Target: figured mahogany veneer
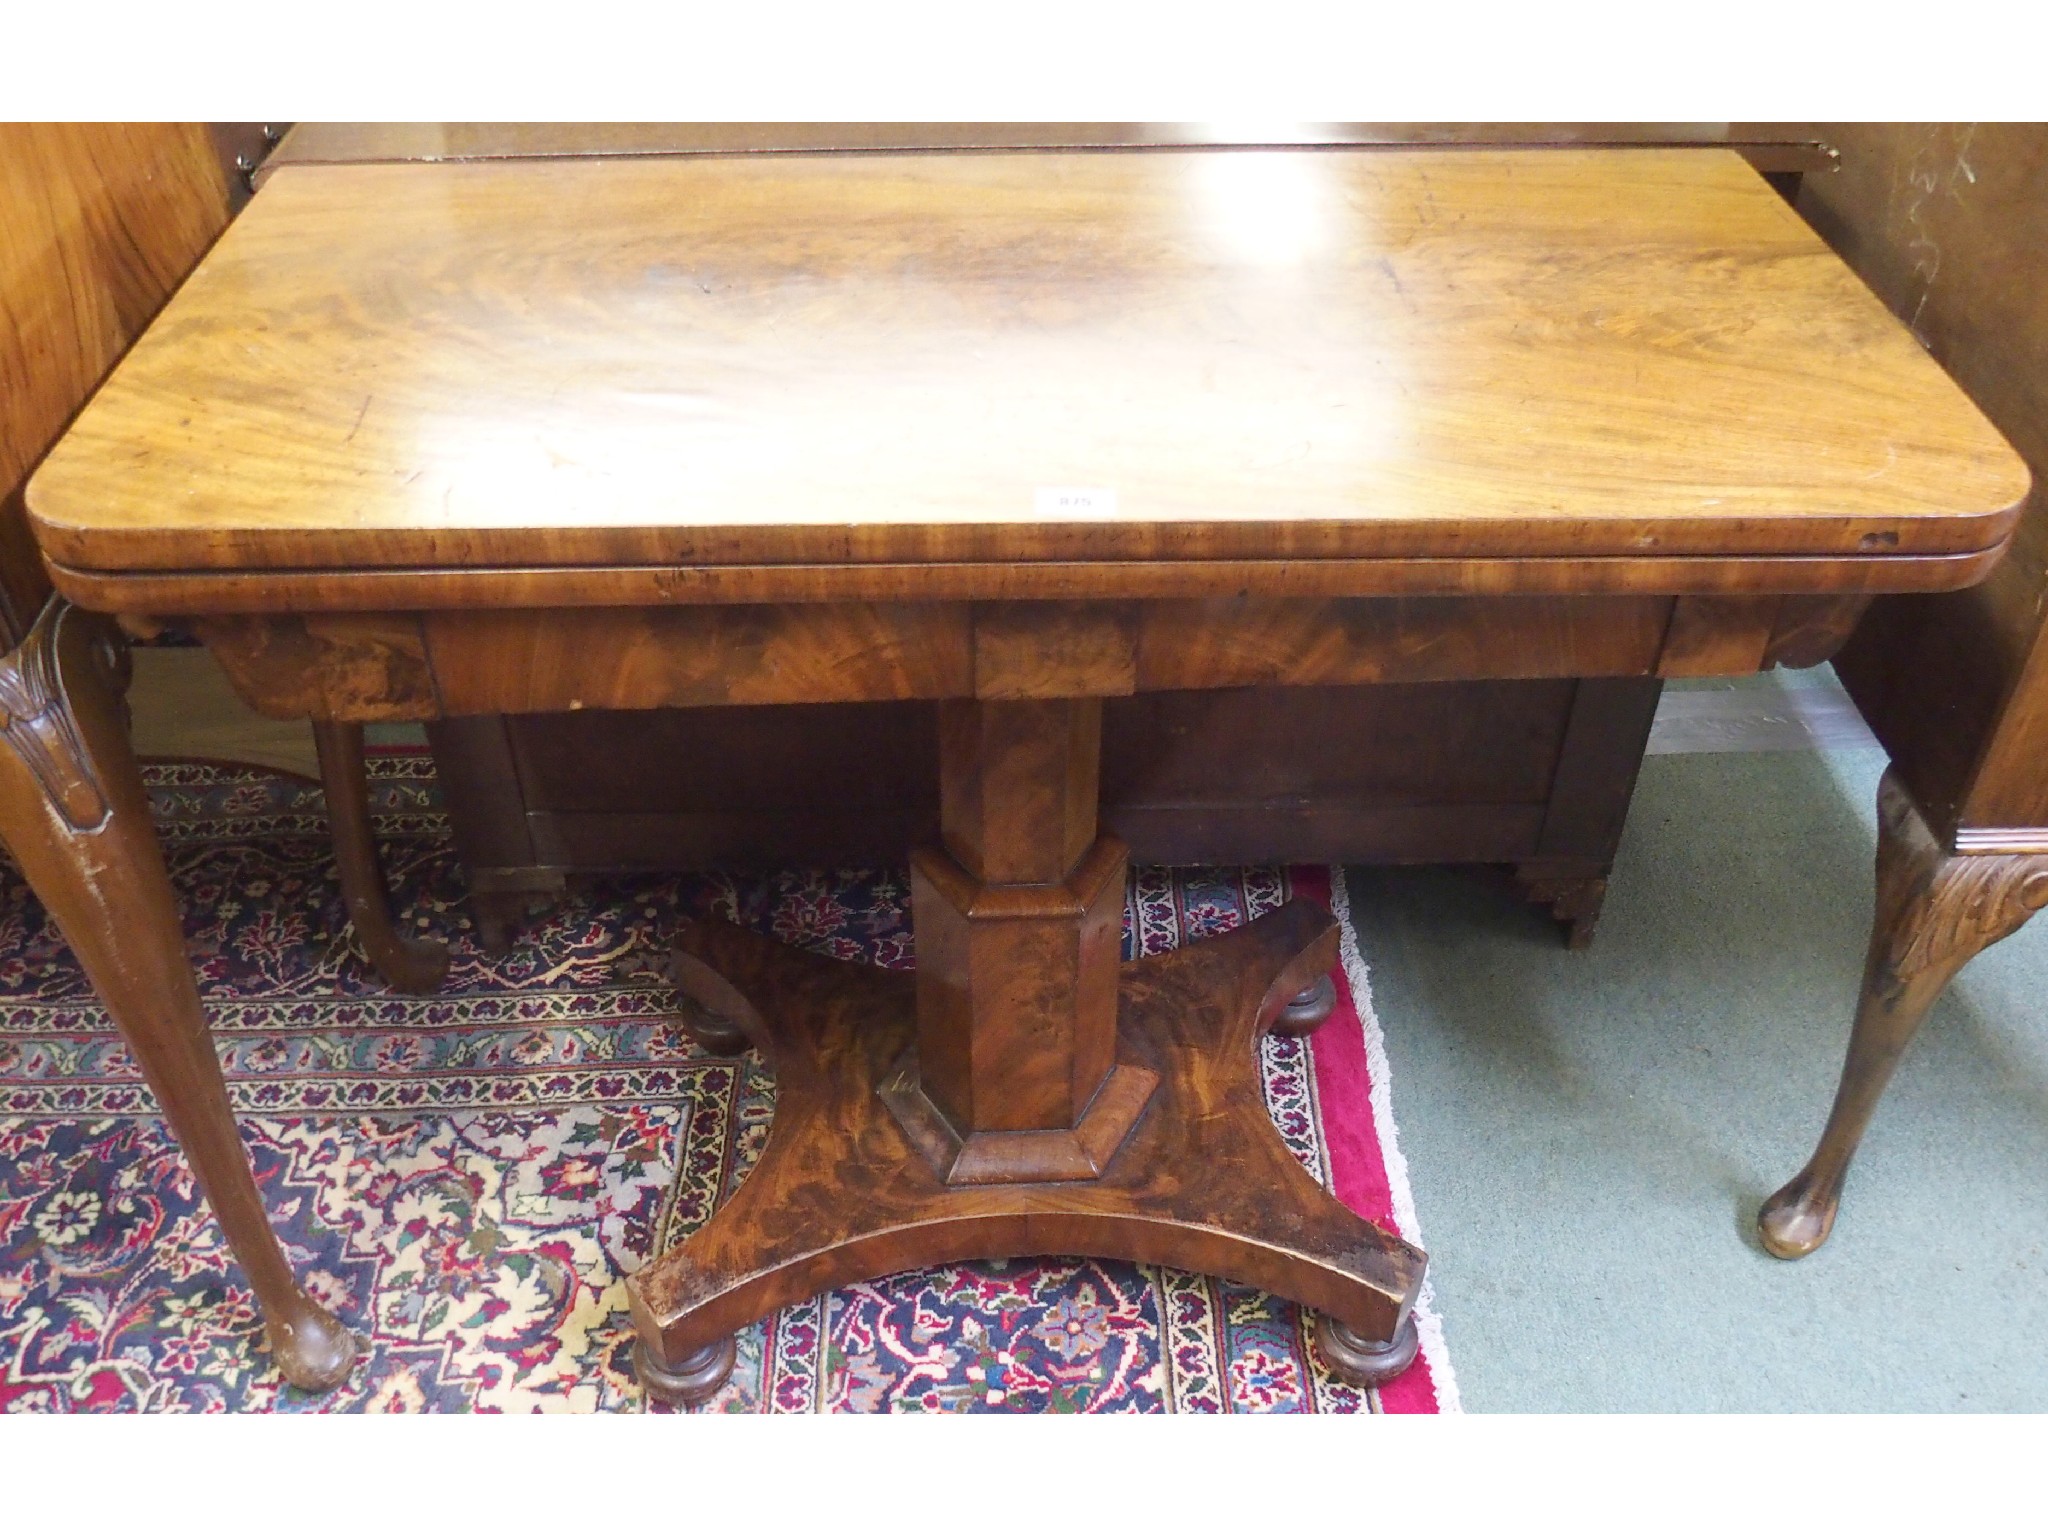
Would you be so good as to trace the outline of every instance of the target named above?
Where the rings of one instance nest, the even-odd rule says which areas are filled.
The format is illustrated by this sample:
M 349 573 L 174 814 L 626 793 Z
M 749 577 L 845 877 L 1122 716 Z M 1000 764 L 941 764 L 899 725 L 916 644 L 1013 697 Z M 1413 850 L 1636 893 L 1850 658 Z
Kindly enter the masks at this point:
M 1681 557 L 1724 574 L 1768 558 L 1866 556 L 1935 573 L 1924 557 L 1985 555 L 2003 542 L 2028 479 L 2000 438 L 1820 239 L 1731 151 L 1469 151 L 695 157 L 334 167 L 277 171 L 44 464 L 28 501 L 66 593 L 119 607 L 112 572 L 182 572 L 186 605 L 210 610 L 212 583 L 261 571 L 329 573 L 297 606 L 360 607 L 362 591 L 336 573 L 416 569 L 496 606 L 506 573 L 529 572 L 517 605 L 600 601 L 584 573 L 615 568 L 910 567 L 1072 561 L 1064 596 L 1109 595 L 1124 563 L 1572 560 L 1579 588 L 1643 589 L 1634 560 Z M 744 600 L 826 596 L 758 573 Z M 1088 512 L 1060 512 L 1058 491 L 1100 492 Z M 690 601 L 684 582 L 630 601 Z M 1965 558 L 1945 584 L 1982 576 Z
M 741 1032 L 775 1054 L 782 1097 L 764 1161 L 721 1212 L 635 1280 L 644 1376 L 653 1390 L 701 1398 L 731 1369 L 730 1330 L 813 1288 L 939 1258 L 1064 1248 L 1217 1269 L 1309 1304 L 1331 1369 L 1367 1385 L 1408 1363 L 1423 1255 L 1347 1212 L 1285 1155 L 1257 1098 L 1250 1056 L 1262 1028 L 1313 1028 L 1334 949 L 1328 917 L 1297 906 L 1219 943 L 1120 967 L 1115 940 L 1124 846 L 1097 826 L 1102 700 L 1164 689 L 1711 674 L 1818 656 L 1870 593 L 1965 585 L 1996 560 L 2027 478 L 2001 438 L 1753 171 L 1731 152 L 1159 152 L 639 158 L 283 169 L 276 173 L 37 473 L 27 501 L 60 590 L 83 603 L 190 620 L 258 707 L 333 721 L 670 706 L 938 700 L 938 841 L 915 850 L 916 978 L 848 970 L 705 927 L 683 935 L 675 979 L 722 1048 Z M 220 1213 L 240 1253 L 277 1255 L 242 1188 Z M 223 1102 L 207 1101 L 182 1126 L 217 1149 L 234 1135 Z M 1587 900 L 1557 869 L 1523 872 L 1568 917 Z M 159 913 L 123 942 L 175 959 L 176 925 Z
M 920 1017 L 913 977 L 811 957 L 725 924 L 688 924 L 677 940 L 674 982 L 707 1015 L 735 1023 L 776 1068 L 777 1114 L 757 1167 L 700 1230 L 628 1281 L 644 1362 L 670 1373 L 765 1313 L 841 1283 L 928 1264 L 1039 1253 L 1078 1253 L 1214 1273 L 1300 1299 L 1360 1340 L 1388 1341 L 1391 1348 L 1357 1362 L 1325 1357 L 1339 1373 L 1368 1383 L 1395 1374 L 1414 1357 L 1412 1307 L 1425 1268 L 1423 1253 L 1353 1214 L 1312 1180 L 1278 1136 L 1258 1085 L 1255 1045 L 1293 996 L 1335 963 L 1336 932 L 1328 913 L 1298 901 L 1224 938 L 1119 967 L 1115 1044 L 1128 1072 L 1143 1074 L 1150 1097 L 1100 1174 L 1060 1183 L 945 1179 L 895 1112 L 906 1048 Z M 705 1389 L 677 1383 L 674 1396 L 699 1397 Z
M 1471 678 L 1682 677 L 1752 672 L 1783 659 L 1809 666 L 1851 628 L 1867 597 L 1856 593 L 1833 597 L 1364 598 L 1300 601 L 1232 597 L 1196 602 L 835 603 L 261 616 L 226 614 L 190 618 L 246 701 L 265 713 L 357 720 L 416 720 L 495 713 L 962 698 L 1106 697 L 1198 688 L 1436 682 Z

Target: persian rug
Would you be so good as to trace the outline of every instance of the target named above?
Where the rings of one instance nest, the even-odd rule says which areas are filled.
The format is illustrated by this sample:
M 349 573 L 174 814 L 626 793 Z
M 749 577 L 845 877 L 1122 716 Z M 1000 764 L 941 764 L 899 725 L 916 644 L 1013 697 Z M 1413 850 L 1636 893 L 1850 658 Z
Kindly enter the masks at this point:
M 701 1223 L 757 1157 L 773 1114 L 774 1079 L 755 1055 L 711 1056 L 673 1027 L 674 997 L 644 970 L 677 913 L 716 913 L 829 955 L 899 967 L 912 962 L 906 873 L 893 869 L 619 880 L 573 894 L 502 958 L 483 953 L 464 914 L 461 880 L 425 755 L 386 752 L 371 759 L 372 805 L 396 899 L 418 927 L 453 943 L 445 991 L 428 1000 L 389 995 L 350 944 L 317 785 L 252 769 L 180 761 L 146 769 L 195 965 L 249 1153 L 292 1266 L 362 1340 L 359 1366 L 343 1388 L 316 1398 L 284 1385 L 263 1346 L 254 1302 L 137 1072 L 54 927 L 11 864 L 0 862 L 0 1406 L 19 1411 L 656 1411 L 634 1381 L 624 1275 Z M 1209 1278 L 1112 1262 L 1049 1257 L 910 1272 L 809 1300 L 743 1332 L 732 1381 L 700 1411 L 1433 1412 L 1457 1408 L 1443 1332 L 1424 1292 L 1418 1364 L 1376 1392 L 1332 1380 L 1295 1305 Z M 1340 873 L 1273 869 L 1135 871 L 1127 894 L 1125 953 L 1147 953 L 1231 929 L 1300 891 L 1331 903 L 1343 923 L 1344 982 L 1334 1017 L 1308 1041 L 1265 1041 L 1263 1086 L 1278 1127 L 1306 1168 L 1362 1214 L 1420 1240 L 1389 1104 L 1388 1072 Z

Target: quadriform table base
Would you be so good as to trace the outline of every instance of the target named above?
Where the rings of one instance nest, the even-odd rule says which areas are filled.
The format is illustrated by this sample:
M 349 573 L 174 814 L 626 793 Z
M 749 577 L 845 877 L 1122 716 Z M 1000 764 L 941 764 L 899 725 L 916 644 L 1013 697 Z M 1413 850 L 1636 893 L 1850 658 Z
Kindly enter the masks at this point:
M 1304 978 L 1334 959 L 1335 929 L 1327 913 L 1299 900 L 1226 938 L 1122 966 L 1119 989 L 1118 1060 L 1148 1095 L 1140 1115 L 1096 1172 L 1080 1137 L 1074 1179 L 1054 1183 L 963 1180 L 958 1140 L 917 1100 L 915 980 L 906 975 L 812 957 L 727 925 L 691 925 L 677 942 L 677 987 L 715 1021 L 733 1019 L 775 1068 L 777 1115 L 759 1165 L 702 1229 L 631 1279 L 641 1379 L 653 1392 L 689 1403 L 714 1392 L 732 1368 L 734 1330 L 821 1290 L 909 1268 L 956 1261 L 1056 1253 L 1116 1258 L 1220 1275 L 1303 1301 L 1318 1311 L 1317 1341 L 1332 1372 L 1359 1386 L 1375 1385 L 1406 1369 L 1417 1351 L 1411 1309 L 1424 1255 L 1355 1215 L 1313 1181 L 1279 1139 L 1257 1087 L 1257 1037 L 1274 1026 Z
M 777 1114 L 758 1166 L 705 1226 L 631 1279 L 641 1378 L 652 1392 L 691 1404 L 716 1391 L 733 1365 L 733 1331 L 820 1290 L 922 1266 L 1034 1253 L 1079 1253 L 1222 1275 L 1313 1306 L 1325 1365 L 1360 1387 L 1388 1380 L 1415 1361 L 1414 1304 L 1424 1253 L 1368 1223 L 1323 1191 L 1281 1141 L 1257 1084 L 1257 1041 L 1335 961 L 1335 923 L 1313 903 L 1293 901 L 1234 935 L 1119 967 L 1115 1067 L 1071 1134 L 1053 1130 L 958 1135 L 919 1087 L 917 986 L 908 975 L 817 958 L 721 923 L 688 925 L 676 943 L 673 977 L 715 1039 L 734 1025 L 775 1065 Z M 1022 1178 L 1033 1154 L 1065 1166 L 1065 1178 Z
M 1329 914 L 1299 899 L 1222 940 L 1119 965 L 1127 857 L 1121 842 L 1094 834 L 1094 761 L 1100 701 L 953 702 L 942 706 L 945 849 L 919 850 L 912 870 L 919 965 L 915 977 L 813 957 L 724 924 L 686 924 L 676 942 L 671 979 L 697 1010 L 699 1035 L 729 1047 L 735 1033 L 760 1048 L 777 1073 L 777 1113 L 760 1163 L 706 1225 L 630 1281 L 642 1379 L 655 1392 L 693 1402 L 716 1390 L 732 1367 L 732 1332 L 776 1309 L 831 1287 L 936 1263 L 1050 1253 L 1116 1258 L 1226 1276 L 1302 1302 L 1320 1314 L 1317 1337 L 1329 1368 L 1355 1385 L 1372 1386 L 1407 1368 L 1417 1349 L 1411 1314 L 1426 1256 L 1351 1212 L 1303 1171 L 1274 1128 L 1256 1081 L 1257 1039 L 1270 1028 L 1312 1029 L 1329 1013 L 1337 931 Z
M 1099 698 L 941 701 L 942 845 L 913 855 L 913 904 L 920 963 L 914 977 L 820 960 L 722 925 L 686 925 L 677 939 L 673 976 L 694 1033 L 724 1048 L 749 1040 L 768 1054 L 778 1075 L 778 1111 L 762 1163 L 705 1228 L 636 1277 L 632 1289 L 643 1377 L 654 1392 L 696 1401 L 725 1379 L 733 1330 L 818 1289 L 946 1260 L 1070 1251 L 1216 1273 L 1296 1299 L 1319 1312 L 1318 1345 L 1336 1375 L 1369 1386 L 1405 1370 L 1417 1347 L 1410 1315 L 1426 1256 L 1353 1214 L 1303 1172 L 1271 1126 L 1255 1076 L 1257 1038 L 1270 1029 L 1304 1034 L 1329 1015 L 1336 944 L 1330 916 L 1298 901 L 1226 939 L 1127 965 L 1119 963 L 1126 850 L 1096 829 Z M 124 721 L 125 644 L 113 623 L 56 601 L 0 671 L 0 833 L 71 943 L 156 1094 L 262 1306 L 270 1347 L 291 1384 L 320 1391 L 346 1378 L 357 1348 L 347 1329 L 297 1287 L 264 1213 L 208 1032 Z M 348 899 L 373 951 L 400 958 L 365 838 Z M 368 827 L 347 773 L 329 773 L 340 822 Z M 322 751 L 341 764 L 354 726 L 323 723 Z M 413 986 L 430 986 L 442 956 L 422 948 Z

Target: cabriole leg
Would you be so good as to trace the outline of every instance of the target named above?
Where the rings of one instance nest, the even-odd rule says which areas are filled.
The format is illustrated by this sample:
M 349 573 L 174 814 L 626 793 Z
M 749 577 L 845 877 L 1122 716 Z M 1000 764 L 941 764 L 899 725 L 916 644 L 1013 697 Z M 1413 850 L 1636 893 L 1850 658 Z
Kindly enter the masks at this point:
M 355 933 L 376 971 L 395 990 L 418 995 L 436 992 L 445 976 L 449 959 L 447 947 L 438 941 L 405 938 L 397 930 L 369 816 L 363 728 L 360 724 L 315 720 L 313 726 L 329 817 L 331 837 L 346 905 Z
M 288 1382 L 311 1391 L 333 1387 L 346 1377 L 356 1352 L 352 1334 L 297 1286 L 273 1233 L 237 1130 L 182 939 L 178 913 L 127 734 L 119 693 L 126 680 L 126 652 L 112 624 L 53 600 L 20 647 L 0 661 L 0 834 L 61 929 L 141 1068 L 259 1300 L 270 1345 Z
M 1764 1205 L 1758 1222 L 1765 1249 L 1779 1258 L 1800 1258 L 1824 1244 L 1835 1219 L 1848 1166 L 1891 1076 L 1936 998 L 1970 957 L 2016 930 L 2048 901 L 2048 856 L 1949 853 L 1934 836 L 1901 783 L 1889 770 L 1880 786 L 1875 919 L 1852 1036 L 1837 1096 L 1816 1150 L 1805 1167 Z

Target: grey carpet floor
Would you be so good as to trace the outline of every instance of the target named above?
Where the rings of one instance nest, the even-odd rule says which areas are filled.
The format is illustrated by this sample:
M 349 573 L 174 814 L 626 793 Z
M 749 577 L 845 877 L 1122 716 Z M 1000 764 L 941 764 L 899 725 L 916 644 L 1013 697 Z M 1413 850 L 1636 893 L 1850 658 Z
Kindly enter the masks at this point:
M 1456 870 L 1353 870 L 1349 879 L 1394 1073 L 1394 1098 L 1449 1346 L 1469 1410 L 2048 1410 L 2048 919 L 1979 957 L 1937 1007 L 1866 1138 L 1832 1242 L 1797 1264 L 1768 1258 L 1752 1234 L 1757 1204 L 1803 1161 L 1834 1089 L 1869 925 L 1875 789 L 1883 754 L 1850 750 L 1659 756 L 1646 763 L 1599 936 L 1590 953 L 1565 952 L 1549 919 L 1521 905 L 1504 878 Z

